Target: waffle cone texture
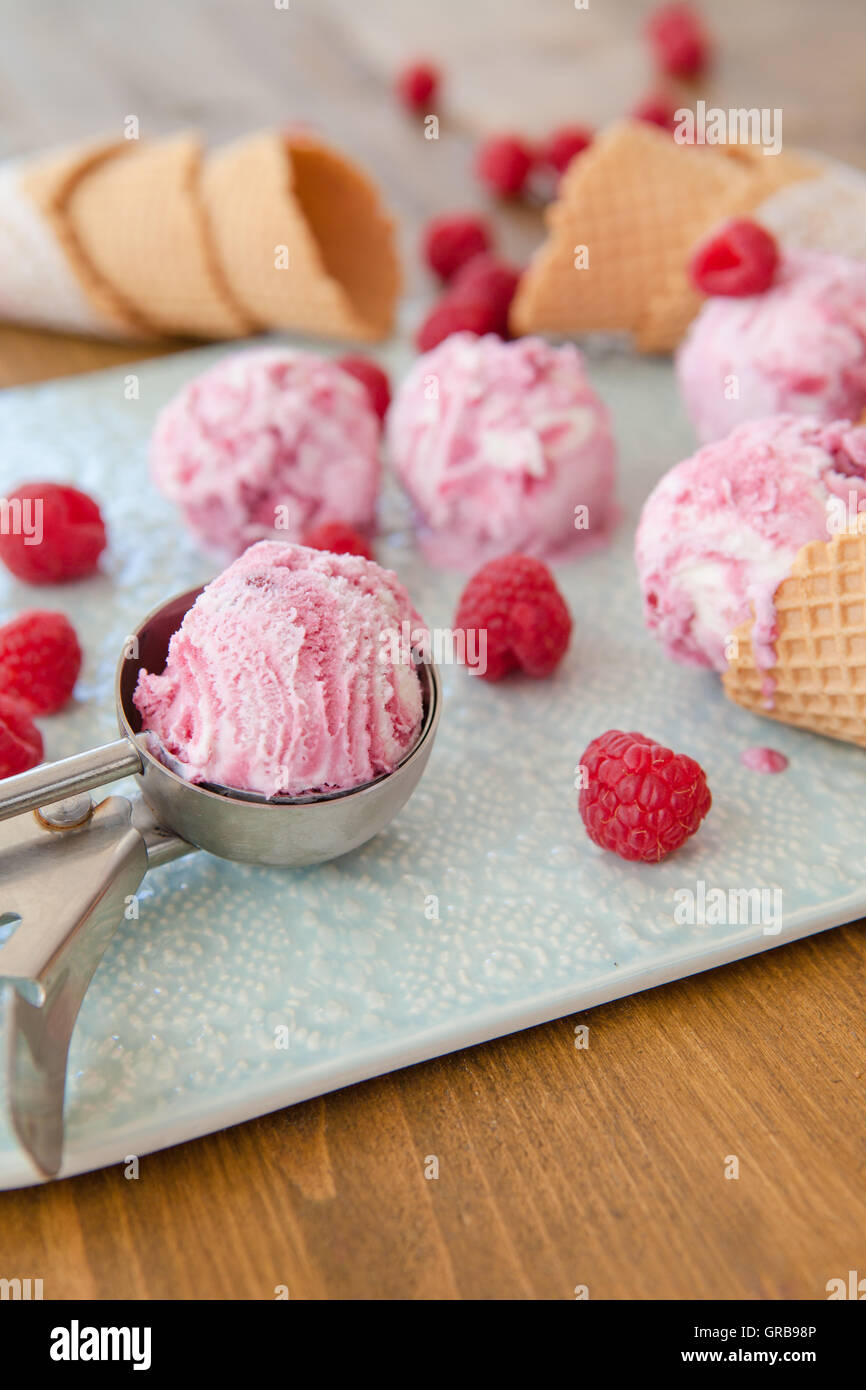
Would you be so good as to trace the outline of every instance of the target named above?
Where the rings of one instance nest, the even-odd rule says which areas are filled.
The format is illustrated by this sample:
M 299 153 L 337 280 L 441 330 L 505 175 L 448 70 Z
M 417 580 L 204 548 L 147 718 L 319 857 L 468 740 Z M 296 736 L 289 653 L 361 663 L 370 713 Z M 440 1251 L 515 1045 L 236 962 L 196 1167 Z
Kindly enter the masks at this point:
M 810 542 L 798 552 L 792 571 L 777 589 L 774 600 L 777 614 L 776 664 L 769 671 L 756 666 L 751 640 L 752 618 L 735 630 L 733 652 L 722 678 L 726 696 L 751 712 L 866 748 L 866 535 L 840 534 L 827 541 Z
M 593 333 L 628 333 L 642 352 L 669 352 L 677 345 L 703 300 L 687 279 L 689 252 L 703 236 L 728 217 L 747 214 L 779 187 L 817 173 L 817 166 L 795 153 L 766 157 L 734 147 L 678 145 L 669 134 L 642 121 L 621 121 L 605 130 L 586 151 L 574 159 L 561 180 L 557 199 L 546 211 L 548 235 L 522 279 L 511 310 L 511 328 L 516 333 L 552 333 L 569 336 Z
M 131 340 L 157 339 L 168 336 L 207 339 L 236 338 L 267 330 L 289 330 L 350 341 L 380 340 L 391 331 L 401 282 L 393 225 L 371 180 L 340 152 L 312 136 L 264 132 L 207 153 L 196 135 L 187 133 L 156 141 L 95 142 L 0 166 L 0 317 L 56 329 Z

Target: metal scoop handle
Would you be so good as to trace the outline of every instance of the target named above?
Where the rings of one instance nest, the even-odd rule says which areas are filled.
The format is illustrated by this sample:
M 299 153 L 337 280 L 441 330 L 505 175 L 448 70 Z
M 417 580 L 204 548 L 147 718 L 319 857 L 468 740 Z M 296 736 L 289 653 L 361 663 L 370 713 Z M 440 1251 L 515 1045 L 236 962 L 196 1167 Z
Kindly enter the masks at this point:
M 4 820 L 74 796 L 99 786 L 142 771 L 142 758 L 134 743 L 125 737 L 111 743 L 53 763 L 48 763 L 0 782 L 0 820 Z
M 0 836 L 0 879 L 4 886 L 0 926 L 21 919 L 9 939 L 0 946 L 0 983 L 13 986 L 7 1013 L 7 1074 L 10 1112 L 17 1135 L 41 1173 L 56 1176 L 62 1162 L 65 1085 L 68 1051 L 75 1022 L 89 982 L 147 869 L 195 851 L 195 846 L 159 826 L 142 798 L 111 796 L 94 807 L 89 789 L 140 771 L 143 763 L 133 740 L 124 739 L 5 780 L 0 797 Z

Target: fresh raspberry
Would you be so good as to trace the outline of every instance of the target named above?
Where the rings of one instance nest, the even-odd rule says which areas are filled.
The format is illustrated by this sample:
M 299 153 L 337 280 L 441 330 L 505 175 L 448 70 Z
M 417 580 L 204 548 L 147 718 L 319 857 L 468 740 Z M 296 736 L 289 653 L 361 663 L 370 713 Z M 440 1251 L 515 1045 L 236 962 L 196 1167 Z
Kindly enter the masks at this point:
M 372 550 L 365 539 L 350 524 L 337 520 L 322 523 L 306 532 L 302 538 L 302 544 L 311 548 L 339 554 L 349 554 L 358 555 L 370 560 L 374 558 Z
M 541 157 L 542 161 L 561 175 L 575 157 L 583 152 L 592 143 L 593 133 L 588 128 L 577 126 L 559 128 L 550 136 L 543 149 Z
M 481 182 L 498 197 L 513 198 L 522 192 L 534 162 L 533 152 L 524 140 L 514 135 L 502 135 L 488 137 L 480 146 L 476 160 L 476 171 Z
M 749 219 L 730 219 L 697 245 L 691 257 L 689 267 L 690 277 L 696 288 L 706 295 L 747 296 L 762 293 L 768 289 L 774 277 L 779 257 L 777 242 L 766 229 Z
M 698 763 L 684 754 L 676 754 L 641 734 L 611 730 L 592 740 L 579 762 L 588 784 L 581 787 L 578 806 L 591 841 L 629 861 L 658 862 L 685 842 L 698 829 L 713 802 L 705 775 Z
M 710 42 L 701 18 L 688 3 L 669 3 L 661 6 L 650 15 L 645 30 L 656 64 L 662 72 L 677 78 L 694 78 L 706 70 L 710 51 Z
M 422 251 L 425 262 L 440 279 L 447 282 L 468 262 L 477 255 L 490 249 L 492 241 L 489 225 L 484 218 L 469 214 L 455 214 L 434 218 L 429 222 L 424 232 L 422 243 Z
M 349 355 L 338 359 L 338 365 L 346 372 L 355 378 L 365 387 L 372 407 L 381 422 L 383 422 L 391 400 L 390 381 L 383 368 L 367 357 Z
M 28 713 L 19 702 L 5 695 L 0 694 L 0 779 L 26 771 L 41 762 L 43 755 L 43 743 L 41 735 L 33 723 Z
M 521 554 L 512 554 L 489 561 L 470 579 L 460 598 L 455 619 L 455 631 L 486 633 L 486 671 L 478 667 L 478 673 L 495 682 L 516 668 L 535 678 L 548 677 L 560 662 L 568 646 L 572 627 L 571 616 L 547 566 L 538 560 Z
M 106 544 L 106 531 L 98 506 L 88 495 L 70 486 L 44 482 L 23 485 L 7 495 L 7 513 L 14 522 L 17 501 L 21 503 L 22 527 L 7 527 L 8 535 L 0 529 L 0 559 L 16 577 L 32 584 L 59 583 L 88 576 L 96 569 L 99 557 Z M 41 540 L 37 528 L 40 505 L 41 509 Z M 36 543 L 32 543 L 35 531 Z
M 16 700 L 31 714 L 51 714 L 62 708 L 70 698 L 81 667 L 82 655 L 75 631 L 68 619 L 61 613 L 31 609 L 0 628 L 0 693 Z
M 502 337 L 508 337 L 509 310 L 520 278 L 520 271 L 489 253 L 484 253 L 475 257 L 460 269 L 452 282 L 449 293 L 449 297 L 479 300 L 487 304 L 491 312 L 492 330 Z
M 432 308 L 417 331 L 415 342 L 420 352 L 428 352 L 453 333 L 464 331 L 481 336 L 490 332 L 496 332 L 498 317 L 492 304 L 479 297 L 471 297 L 461 292 L 447 292 Z
M 675 124 L 675 108 L 672 102 L 662 94 L 654 93 L 645 97 L 631 109 L 631 118 L 653 124 L 669 132 L 673 131 Z
M 438 95 L 440 83 L 440 73 L 436 66 L 426 61 L 419 61 L 408 65 L 399 72 L 395 84 L 398 97 L 405 107 L 412 113 L 428 113 Z

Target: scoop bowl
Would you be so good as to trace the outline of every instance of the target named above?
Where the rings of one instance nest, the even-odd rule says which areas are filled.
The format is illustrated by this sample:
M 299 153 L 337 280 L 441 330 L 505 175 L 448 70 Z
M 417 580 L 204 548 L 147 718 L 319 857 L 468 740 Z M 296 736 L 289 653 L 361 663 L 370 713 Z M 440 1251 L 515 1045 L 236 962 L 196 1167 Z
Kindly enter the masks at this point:
M 301 867 L 322 863 L 349 852 L 381 832 L 401 809 L 414 790 L 426 766 L 439 721 L 441 698 L 439 676 L 431 662 L 417 667 L 422 687 L 423 717 L 418 740 L 393 771 L 347 791 L 276 798 L 186 782 L 152 754 L 141 731 L 141 717 L 132 700 L 141 668 L 159 672 L 165 667 L 169 641 L 202 590 L 195 589 L 171 599 L 146 617 L 125 649 L 136 654 L 121 656 L 116 677 L 117 713 L 121 731 L 136 744 L 143 770 L 137 775 L 142 792 L 158 823 L 194 845 L 221 858 L 272 866 Z

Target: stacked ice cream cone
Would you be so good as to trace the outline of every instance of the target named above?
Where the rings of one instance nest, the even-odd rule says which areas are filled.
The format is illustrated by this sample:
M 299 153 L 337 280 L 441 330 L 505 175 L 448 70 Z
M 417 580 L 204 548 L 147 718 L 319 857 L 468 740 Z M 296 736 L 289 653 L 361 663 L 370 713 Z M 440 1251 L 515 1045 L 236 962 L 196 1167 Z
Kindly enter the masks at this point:
M 163 140 L 94 143 L 0 166 L 0 318 L 61 330 L 134 340 L 164 337 L 232 338 L 267 329 L 290 329 L 333 338 L 374 341 L 390 332 L 400 281 L 392 224 L 371 181 L 344 156 L 312 136 L 265 132 L 207 154 L 196 136 L 184 134 Z

